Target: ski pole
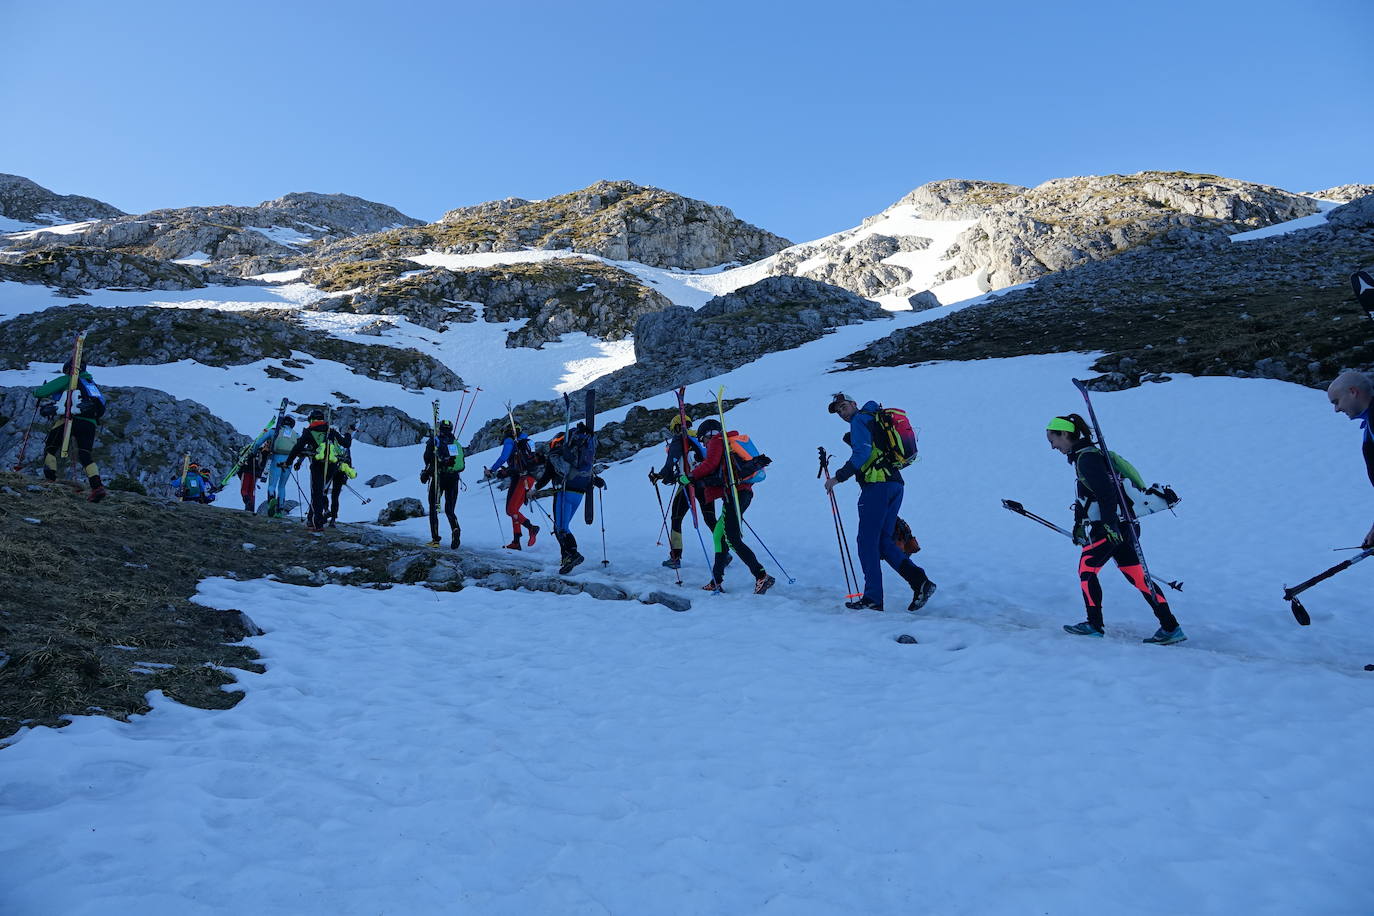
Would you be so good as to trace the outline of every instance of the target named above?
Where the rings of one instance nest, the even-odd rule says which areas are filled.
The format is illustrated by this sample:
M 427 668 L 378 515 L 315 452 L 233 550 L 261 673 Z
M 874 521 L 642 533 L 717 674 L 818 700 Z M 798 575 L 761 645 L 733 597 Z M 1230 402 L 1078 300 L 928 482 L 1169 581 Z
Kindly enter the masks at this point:
M 16 463 L 12 469 L 17 472 L 22 471 L 26 462 L 26 453 L 28 444 L 31 436 L 34 420 L 37 416 L 39 401 L 35 400 L 33 409 L 29 422 L 22 440 Z
M 1346 560 L 1291 588 L 1285 587 L 1284 592 L 1284 599 L 1290 602 L 1290 607 L 1294 617 L 1299 624 L 1307 627 L 1311 622 L 1310 616 L 1296 596 L 1311 587 L 1329 578 L 1374 554 L 1374 548 L 1364 550 L 1359 554 Z
M 495 518 L 498 524 L 498 529 L 499 537 L 504 539 L 504 529 L 501 523 L 499 509 L 498 509 L 493 485 L 489 484 L 487 488 L 491 497 Z
M 832 511 L 832 519 L 837 537 L 847 593 L 846 597 L 851 599 L 859 597 L 859 579 L 847 541 L 837 500 L 832 489 L 827 493 Z M 829 456 L 823 447 L 818 447 L 820 467 L 818 478 L 823 476 L 828 482 L 831 478 L 828 468 Z
M 1002 504 L 1004 508 L 1038 523 L 1072 540 L 1073 533 L 1028 510 L 1019 502 L 1008 499 L 1003 499 Z M 1157 585 L 1163 585 L 1178 591 L 1183 591 L 1183 584 L 1180 580 L 1166 581 L 1155 575 L 1147 572 L 1148 578 Z
M 768 547 L 766 543 L 747 520 L 741 519 L 749 530 L 764 548 L 768 554 L 778 566 L 780 570 L 787 579 L 789 584 L 795 584 L 796 580 L 788 573 L 780 562 Z
M 660 508 L 662 520 L 662 524 L 656 539 L 656 546 L 662 546 L 662 538 L 663 532 L 667 529 L 668 521 L 667 511 L 664 505 L 658 483 L 656 478 L 651 470 L 649 478 L 653 485 Z
M 600 520 L 601 538 L 603 549 L 603 558 L 602 563 L 603 567 L 609 566 L 606 541 L 604 499 L 604 487 L 598 487 L 597 493 L 600 511 Z
M 360 499 L 362 505 L 366 505 L 371 502 L 371 498 L 364 496 L 349 483 L 346 480 L 343 486 Z
M 531 498 L 526 501 L 526 505 L 534 505 L 545 517 L 551 524 L 555 524 L 553 518 L 548 511 L 538 499 Z
M 479 387 L 475 387 L 473 395 L 471 399 L 468 403 L 467 412 L 464 416 L 458 431 L 455 436 L 455 441 L 460 441 L 462 433 L 465 428 L 467 421 L 470 416 L 478 394 L 483 390 Z

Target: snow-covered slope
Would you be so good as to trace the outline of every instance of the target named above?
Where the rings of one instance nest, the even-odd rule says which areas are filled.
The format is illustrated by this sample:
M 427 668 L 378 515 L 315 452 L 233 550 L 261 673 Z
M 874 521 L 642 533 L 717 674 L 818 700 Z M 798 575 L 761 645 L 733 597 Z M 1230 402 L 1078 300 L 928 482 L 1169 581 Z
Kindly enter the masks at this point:
M 1086 370 L 1087 357 L 1064 355 L 827 375 L 828 361 L 873 331 L 860 326 L 730 373 L 726 394 L 752 397 L 728 417 L 776 459 L 747 518 L 797 581 L 758 599 L 743 589 L 710 599 L 693 588 L 707 576 L 690 530 L 685 575 L 691 612 L 517 592 L 319 589 L 217 580 L 202 584 L 202 600 L 216 607 L 253 607 L 268 674 L 241 678 L 248 697 L 232 711 L 202 712 L 157 699 L 154 713 L 127 726 L 98 718 L 25 734 L 4 754 L 9 785 L 0 800 L 10 904 L 22 912 L 222 913 L 251 885 L 261 912 L 579 912 L 1354 913 L 1369 896 L 1363 856 L 1374 836 L 1366 771 L 1374 728 L 1362 663 L 1374 660 L 1374 638 L 1360 618 L 1363 568 L 1308 593 L 1313 627 L 1296 628 L 1278 591 L 1335 560 L 1328 548 L 1358 539 L 1369 522 L 1356 431 L 1309 390 L 1266 380 L 1181 379 L 1096 399 L 1115 448 L 1184 495 L 1178 516 L 1147 519 L 1145 541 L 1153 569 L 1186 585 L 1172 600 L 1191 641 L 1165 650 L 1138 644 L 1155 626 L 1145 606 L 1115 574 L 1105 576 L 1108 640 L 1066 637 L 1058 626 L 1081 619 L 1074 547 L 999 508 L 1007 495 L 1060 520 L 1072 495 L 1072 472 L 1042 438 L 1045 419 L 1081 404 L 1067 379 Z M 834 388 L 906 407 L 922 425 L 922 460 L 908 474 L 906 508 L 939 591 L 923 615 L 846 613 L 831 518 L 814 470 L 816 445 L 838 450 L 843 426 L 823 408 Z M 606 472 L 607 568 L 599 567 L 599 530 L 577 525 L 593 579 L 672 588 L 654 540 L 660 517 L 643 472 L 661 456 L 655 449 Z M 473 485 L 459 502 L 467 549 L 498 551 L 486 495 Z M 552 564 L 555 548 L 544 539 L 523 556 Z M 839 492 L 852 535 L 853 484 Z

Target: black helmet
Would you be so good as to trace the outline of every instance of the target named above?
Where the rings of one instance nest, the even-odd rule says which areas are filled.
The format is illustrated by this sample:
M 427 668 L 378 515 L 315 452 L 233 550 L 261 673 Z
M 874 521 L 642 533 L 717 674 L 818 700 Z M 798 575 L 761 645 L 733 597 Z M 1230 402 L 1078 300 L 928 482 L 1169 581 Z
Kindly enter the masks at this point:
M 697 428 L 699 436 L 706 436 L 714 434 L 720 434 L 722 428 L 720 422 L 715 419 L 707 419 L 699 424 Z
M 72 361 L 69 359 L 64 362 L 62 369 L 63 374 L 71 374 L 73 365 Z
M 451 432 L 453 428 L 453 424 L 451 420 L 444 419 L 439 422 L 438 427 L 440 432 L 450 431 Z
M 323 411 L 319 409 L 316 409 L 311 411 L 308 417 L 308 422 L 321 421 L 325 419 Z
M 289 415 L 283 415 L 281 423 L 286 426 L 293 427 L 296 425 L 296 421 L 294 417 Z

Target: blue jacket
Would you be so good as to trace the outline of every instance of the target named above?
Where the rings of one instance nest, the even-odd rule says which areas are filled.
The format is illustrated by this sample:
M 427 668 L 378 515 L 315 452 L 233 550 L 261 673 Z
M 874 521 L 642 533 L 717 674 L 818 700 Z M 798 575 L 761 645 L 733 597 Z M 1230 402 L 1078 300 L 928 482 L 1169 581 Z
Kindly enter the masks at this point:
M 499 457 L 490 467 L 490 471 L 495 472 L 504 466 L 511 457 L 516 447 L 516 441 L 509 437 L 504 439 L 502 450 Z M 523 444 L 528 445 L 528 436 L 522 432 L 517 437 L 518 441 Z M 529 469 L 520 469 L 525 473 L 529 473 Z
M 889 482 L 904 483 L 899 471 L 884 467 L 871 467 L 872 462 L 879 454 L 874 442 L 876 415 L 881 406 L 875 401 L 869 400 L 850 419 L 850 433 L 851 456 L 835 475 L 837 480 L 842 481 L 857 476 L 861 485 L 879 482 Z

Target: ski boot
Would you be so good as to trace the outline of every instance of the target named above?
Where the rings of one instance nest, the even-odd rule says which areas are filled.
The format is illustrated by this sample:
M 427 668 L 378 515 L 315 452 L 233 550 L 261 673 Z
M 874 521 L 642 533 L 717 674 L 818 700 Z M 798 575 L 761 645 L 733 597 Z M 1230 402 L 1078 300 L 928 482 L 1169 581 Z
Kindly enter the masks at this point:
M 919 589 L 914 591 L 912 600 L 907 609 L 910 612 L 915 612 L 922 609 L 937 589 L 936 584 L 928 580 Z
M 1074 625 L 1064 625 L 1062 628 L 1066 633 L 1094 638 L 1103 638 L 1104 631 L 1095 627 L 1088 621 L 1084 621 Z
M 704 590 L 716 594 L 724 594 L 723 584 L 713 579 L 701 588 Z
M 1142 640 L 1143 643 L 1161 645 L 1171 645 L 1185 641 L 1187 638 L 1180 625 L 1171 631 L 1167 631 L 1161 627 L 1152 636 Z
M 520 551 L 522 547 L 521 543 L 518 537 L 513 539 L 511 543 L 503 545 L 503 548 L 513 550 Z
M 531 523 L 526 526 L 529 532 L 527 541 L 525 546 L 532 547 L 535 545 L 537 535 L 541 530 L 539 526 L 534 525 Z
M 577 566 L 585 561 L 585 557 L 579 553 L 573 552 L 572 554 L 563 556 L 559 571 L 559 575 L 567 575 Z
M 661 563 L 663 567 L 676 570 L 681 568 L 681 562 L 682 550 L 678 549 L 671 549 L 669 558 Z
M 845 602 L 845 608 L 852 610 L 873 610 L 881 612 L 884 610 L 883 606 L 875 602 L 864 596 L 862 596 L 854 600 Z
M 754 589 L 754 593 L 757 595 L 765 594 L 776 582 L 775 578 L 770 575 L 765 575 L 756 579 Z
M 460 544 L 461 532 L 456 528 L 452 533 L 449 545 L 450 549 L 457 550 Z
M 106 488 L 102 485 L 97 485 L 91 489 L 87 496 L 88 501 L 95 503 L 100 502 L 107 494 Z

